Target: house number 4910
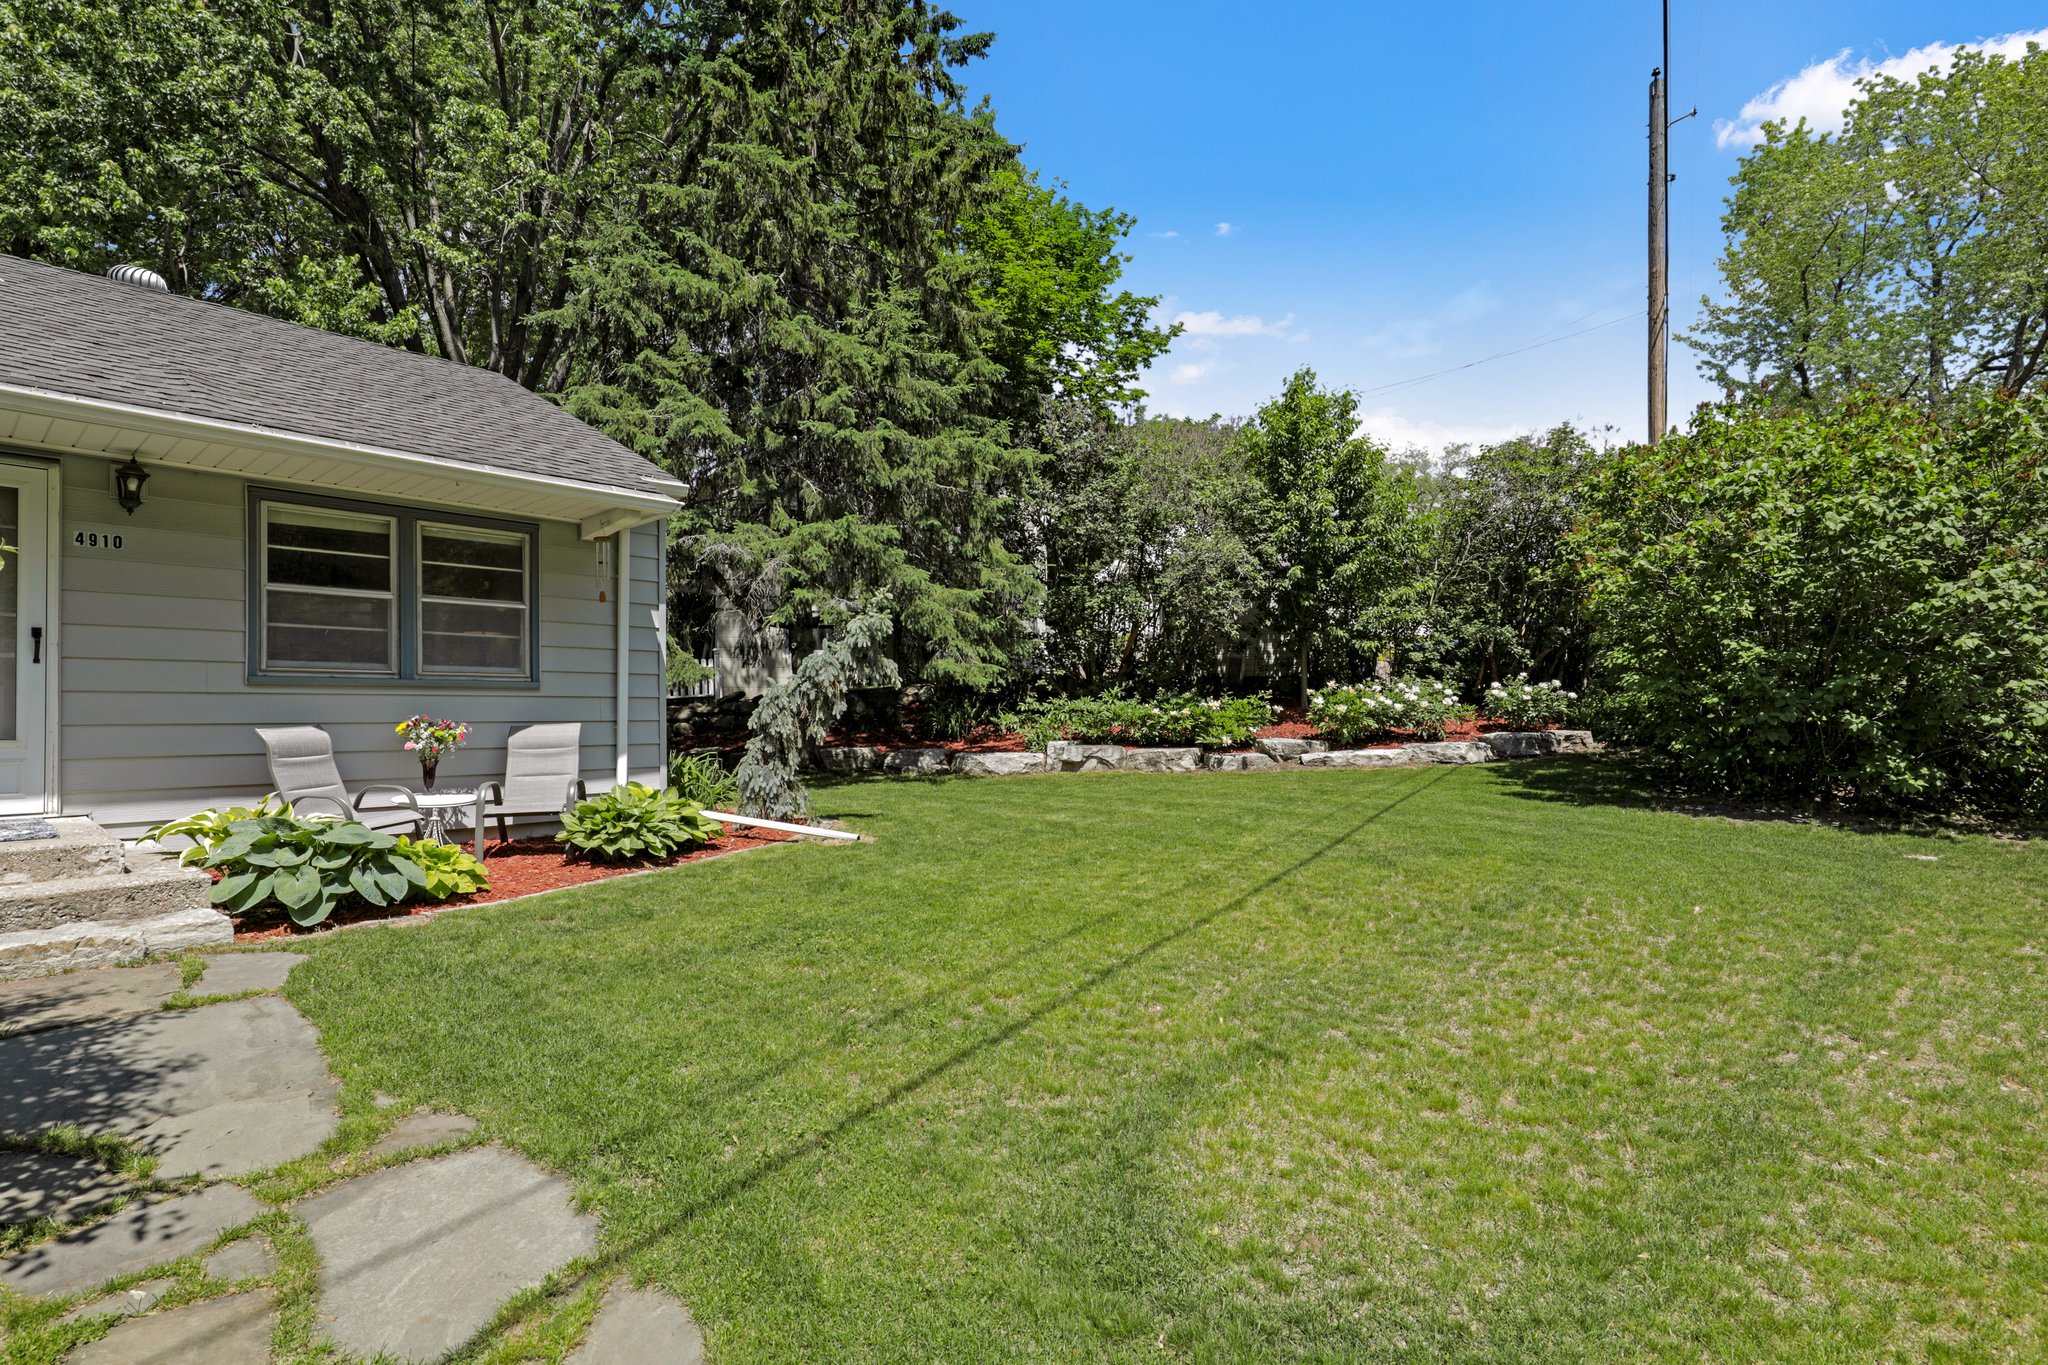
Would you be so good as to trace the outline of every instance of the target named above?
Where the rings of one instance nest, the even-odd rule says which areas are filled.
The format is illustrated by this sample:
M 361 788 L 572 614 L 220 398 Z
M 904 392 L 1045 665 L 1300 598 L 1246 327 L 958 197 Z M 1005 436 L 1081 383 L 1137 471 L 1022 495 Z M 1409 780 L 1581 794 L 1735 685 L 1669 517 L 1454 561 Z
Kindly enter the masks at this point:
M 125 547 L 123 534 L 111 532 L 79 530 L 75 533 L 73 539 L 75 546 L 89 550 L 120 551 Z

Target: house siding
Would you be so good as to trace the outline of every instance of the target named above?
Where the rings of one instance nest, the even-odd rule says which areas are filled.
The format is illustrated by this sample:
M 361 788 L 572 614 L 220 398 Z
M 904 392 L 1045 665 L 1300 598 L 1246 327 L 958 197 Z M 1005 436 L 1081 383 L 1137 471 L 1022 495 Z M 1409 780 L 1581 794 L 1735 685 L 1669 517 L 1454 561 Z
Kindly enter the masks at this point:
M 62 458 L 61 610 L 54 652 L 60 692 L 59 781 L 65 813 L 91 815 L 109 828 L 130 835 L 159 820 L 223 802 L 252 800 L 272 789 L 255 725 L 319 724 L 332 735 L 342 776 L 352 789 L 374 782 L 416 783 L 419 771 L 398 746 L 392 728 L 406 715 L 422 711 L 470 723 L 472 740 L 440 764 L 440 785 L 465 786 L 502 776 L 505 739 L 512 728 L 545 720 L 582 723 L 583 775 L 594 791 L 611 785 L 615 773 L 616 604 L 598 599 L 616 583 L 600 581 L 596 549 L 568 523 L 539 524 L 539 686 L 470 686 L 457 682 L 251 682 L 248 676 L 246 480 L 165 467 L 154 472 L 142 510 L 129 518 L 112 497 L 106 460 L 69 456 Z M 638 781 L 660 782 L 664 766 L 661 528 L 657 523 L 630 532 L 632 583 L 630 773 Z M 124 549 L 111 553 L 75 546 L 71 534 L 92 527 L 124 532 Z

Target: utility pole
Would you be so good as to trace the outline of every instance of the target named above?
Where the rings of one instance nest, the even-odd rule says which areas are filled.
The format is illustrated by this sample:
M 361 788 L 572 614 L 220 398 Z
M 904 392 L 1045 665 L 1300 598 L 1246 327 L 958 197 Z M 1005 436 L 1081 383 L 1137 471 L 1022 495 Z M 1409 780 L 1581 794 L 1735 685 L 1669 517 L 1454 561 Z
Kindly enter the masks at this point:
M 1649 93 L 1649 125 L 1650 137 L 1648 228 L 1648 444 L 1656 445 L 1668 428 L 1668 144 L 1667 89 L 1661 67 L 1653 72 Z

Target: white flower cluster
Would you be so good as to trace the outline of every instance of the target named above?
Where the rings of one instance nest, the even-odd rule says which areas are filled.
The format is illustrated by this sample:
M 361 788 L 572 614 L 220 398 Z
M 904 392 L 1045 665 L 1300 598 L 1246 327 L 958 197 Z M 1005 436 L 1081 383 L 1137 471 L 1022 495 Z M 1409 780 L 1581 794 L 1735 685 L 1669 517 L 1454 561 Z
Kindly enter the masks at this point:
M 1527 672 L 1522 672 L 1513 679 L 1494 682 L 1486 689 L 1484 709 L 1493 717 L 1518 727 L 1558 723 L 1564 719 L 1570 709 L 1568 704 L 1577 700 L 1579 694 L 1565 689 L 1559 679 L 1530 683 Z

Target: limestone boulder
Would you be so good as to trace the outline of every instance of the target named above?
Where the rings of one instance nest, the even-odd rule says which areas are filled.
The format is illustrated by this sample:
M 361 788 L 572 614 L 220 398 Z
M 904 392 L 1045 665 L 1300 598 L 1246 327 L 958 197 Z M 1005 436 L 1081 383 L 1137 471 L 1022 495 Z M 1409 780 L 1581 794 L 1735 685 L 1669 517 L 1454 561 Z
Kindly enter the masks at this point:
M 1202 755 L 1198 747 L 1160 747 L 1156 748 L 1132 748 L 1125 751 L 1121 765 L 1123 770 L 1149 772 L 1190 772 L 1199 769 Z
M 1204 766 L 1211 771 L 1249 771 L 1276 768 L 1279 761 L 1264 752 L 1211 754 L 1205 757 Z
M 1325 741 L 1305 738 L 1259 738 L 1254 741 L 1255 747 L 1271 758 L 1282 761 L 1302 759 L 1307 754 L 1327 751 L 1329 747 Z
M 883 769 L 883 756 L 880 750 L 871 746 L 828 746 L 817 752 L 816 766 L 823 771 L 845 774 L 876 772 Z
M 1048 769 L 1064 772 L 1080 772 L 1113 770 L 1122 766 L 1127 751 L 1121 746 L 1102 744 L 1087 744 L 1074 741 L 1052 741 L 1047 745 L 1046 756 Z
M 955 760 L 954 771 L 966 776 L 1011 776 L 1045 772 L 1047 765 L 1046 755 L 1042 753 L 1022 752 L 961 753 Z
M 1483 741 L 1441 741 L 1415 744 L 1404 746 L 1411 756 L 1411 761 L 1444 764 L 1462 764 L 1491 762 L 1496 756 L 1492 747 Z
M 951 767 L 952 754 L 944 748 L 907 748 L 891 751 L 883 756 L 883 772 L 899 775 L 930 775 L 948 772 Z
M 1300 760 L 1304 767 L 1319 768 L 1372 768 L 1389 767 L 1416 761 L 1406 748 L 1378 748 L 1354 750 L 1329 750 L 1304 753 Z

